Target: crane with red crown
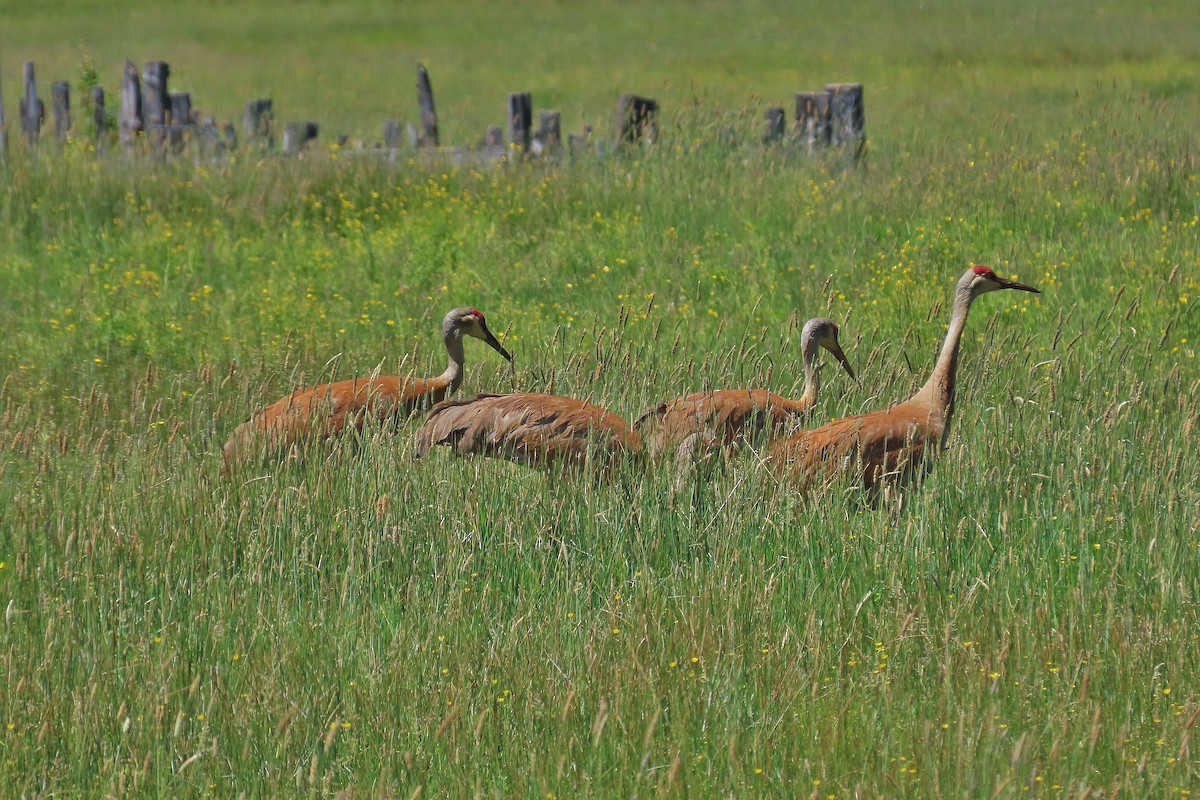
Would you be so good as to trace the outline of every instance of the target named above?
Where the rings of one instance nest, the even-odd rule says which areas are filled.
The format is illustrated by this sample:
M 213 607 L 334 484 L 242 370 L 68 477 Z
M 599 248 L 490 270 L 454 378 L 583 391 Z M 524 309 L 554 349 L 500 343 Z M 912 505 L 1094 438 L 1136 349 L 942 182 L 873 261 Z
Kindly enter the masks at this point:
M 971 304 L 981 294 L 1006 289 L 1040 293 L 1038 289 L 998 275 L 988 266 L 973 266 L 962 275 L 957 284 L 950 324 L 937 361 L 928 380 L 908 401 L 886 409 L 836 420 L 818 428 L 800 432 L 775 444 L 768 453 L 771 464 L 802 490 L 838 475 L 850 475 L 870 490 L 884 481 L 902 482 L 927 469 L 933 455 L 944 448 L 954 407 L 956 370 L 960 344 Z

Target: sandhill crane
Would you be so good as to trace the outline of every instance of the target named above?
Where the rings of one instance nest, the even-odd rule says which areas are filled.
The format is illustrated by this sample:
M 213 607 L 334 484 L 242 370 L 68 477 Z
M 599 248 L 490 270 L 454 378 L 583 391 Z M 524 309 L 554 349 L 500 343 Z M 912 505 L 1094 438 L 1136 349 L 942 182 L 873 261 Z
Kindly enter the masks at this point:
M 459 456 L 482 455 L 505 458 L 533 467 L 548 467 L 559 464 L 571 469 L 581 469 L 590 464 L 599 478 L 607 478 L 625 455 L 642 452 L 641 438 L 622 418 L 602 408 L 574 398 L 536 393 L 517 393 L 503 395 L 483 394 L 471 399 L 443 401 L 431 411 L 418 433 L 416 453 L 424 456 L 434 445 L 450 445 Z
M 429 378 L 406 376 L 372 376 L 350 379 L 299 390 L 255 412 L 248 420 L 237 427 L 224 446 L 224 472 L 255 451 L 285 449 L 297 442 L 313 438 L 325 439 L 342 434 L 348 429 L 360 430 L 368 417 L 383 422 L 393 421 L 441 401 L 460 386 L 463 376 L 464 358 L 463 335 L 481 339 L 511 363 L 512 357 L 491 333 L 481 312 L 472 308 L 456 308 L 447 313 L 442 322 L 442 333 L 449 358 L 448 366 L 441 375 Z
M 793 400 L 762 389 L 728 389 L 696 393 L 659 404 L 636 421 L 635 427 L 644 440 L 649 454 L 655 458 L 670 449 L 677 448 L 680 461 L 691 459 L 697 451 L 711 452 L 717 445 L 736 446 L 753 440 L 769 430 L 781 433 L 788 422 L 804 416 L 817 400 L 819 389 L 819 377 L 816 365 L 820 348 L 825 348 L 838 360 L 853 380 L 856 376 L 838 342 L 839 327 L 827 318 L 812 318 L 802 328 L 801 345 L 805 382 L 802 396 Z
M 1001 277 L 987 266 L 973 266 L 958 281 L 950 324 L 937 361 L 927 382 L 907 401 L 887 409 L 837 420 L 816 429 L 803 431 L 772 446 L 768 459 L 774 467 L 786 472 L 794 484 L 804 489 L 839 472 L 860 478 L 867 489 L 875 489 L 885 478 L 902 481 L 920 472 L 945 445 L 954 408 L 956 367 L 961 340 L 972 301 L 981 294 L 1002 289 L 1011 289 L 1039 293 L 1038 289 Z

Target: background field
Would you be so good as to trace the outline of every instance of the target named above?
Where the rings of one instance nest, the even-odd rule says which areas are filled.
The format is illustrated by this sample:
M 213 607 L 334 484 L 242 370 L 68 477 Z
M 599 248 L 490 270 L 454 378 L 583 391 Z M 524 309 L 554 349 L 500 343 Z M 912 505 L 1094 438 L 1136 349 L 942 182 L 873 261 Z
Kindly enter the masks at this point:
M 0 85 L 12 131 L 21 61 L 35 59 L 42 89 L 92 63 L 112 97 L 124 58 L 170 60 L 173 86 L 219 117 L 238 117 L 244 99 L 272 95 L 283 118 L 310 118 L 371 142 L 387 117 L 412 116 L 415 62 L 430 64 L 446 142 L 465 143 L 502 118 L 505 92 L 532 90 L 536 108 L 558 107 L 567 129 L 607 125 L 619 91 L 656 95 L 667 113 L 660 147 L 596 163 L 487 171 L 382 166 L 322 147 L 303 160 L 130 166 L 71 143 L 60 158 L 30 158 L 15 141 L 0 179 L 0 713 L 0 794 L 508 796 L 1189 797 L 1200 791 L 1194 732 L 1200 705 L 1200 458 L 1197 454 L 1200 257 L 1200 8 L 1193 3 L 858 4 L 844 11 L 785 3 L 582 6 L 541 0 L 514 6 L 478 3 L 196 3 L 165 17 L 128 2 L 0 4 Z M 495 461 L 414 460 L 408 430 L 219 478 L 219 444 L 254 407 L 303 384 L 380 369 L 433 374 L 444 366 L 437 322 L 451 306 L 477 305 L 516 357 L 516 371 L 470 341 L 464 391 L 548 390 L 590 399 L 632 419 L 654 401 L 704 387 L 759 386 L 799 393 L 798 325 L 813 315 L 834 317 L 859 382 L 826 368 L 819 420 L 891 404 L 924 380 L 944 331 L 952 283 L 969 263 L 986 263 L 1044 291 L 980 298 L 966 332 L 953 437 L 940 465 L 900 512 L 871 506 L 852 490 L 799 499 L 746 452 L 698 479 L 689 499 L 667 501 L 673 476 L 635 465 L 601 489 Z M 842 79 L 866 84 L 869 160 L 855 173 L 755 145 L 764 107 Z M 723 124 L 742 133 L 733 147 L 714 140 Z M 339 92 L 353 78 L 369 91 Z

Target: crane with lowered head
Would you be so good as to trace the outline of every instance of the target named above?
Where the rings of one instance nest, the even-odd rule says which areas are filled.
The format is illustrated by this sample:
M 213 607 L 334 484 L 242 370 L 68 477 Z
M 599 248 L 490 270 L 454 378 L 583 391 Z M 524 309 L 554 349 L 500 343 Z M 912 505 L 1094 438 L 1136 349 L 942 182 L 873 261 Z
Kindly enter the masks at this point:
M 642 453 L 642 439 L 622 418 L 603 408 L 575 398 L 539 393 L 484 394 L 468 399 L 444 401 L 433 408 L 418 433 L 416 451 L 419 457 L 438 445 L 448 445 L 459 456 L 482 455 L 508 459 L 527 466 L 545 468 L 561 465 L 572 471 L 581 471 L 591 465 L 598 477 L 607 478 L 626 455 Z

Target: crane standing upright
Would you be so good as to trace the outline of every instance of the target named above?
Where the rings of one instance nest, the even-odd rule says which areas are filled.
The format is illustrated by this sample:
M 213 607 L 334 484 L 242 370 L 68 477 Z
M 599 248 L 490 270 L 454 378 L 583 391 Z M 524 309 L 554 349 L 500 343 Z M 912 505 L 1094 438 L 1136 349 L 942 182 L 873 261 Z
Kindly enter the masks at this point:
M 887 409 L 839 419 L 815 429 L 802 431 L 773 445 L 769 454 L 770 463 L 789 477 L 795 486 L 804 489 L 835 474 L 852 475 L 868 489 L 875 489 L 885 478 L 902 482 L 927 469 L 933 455 L 945 445 L 954 408 L 956 370 L 960 345 L 971 304 L 981 294 L 1006 289 L 1040 293 L 1038 289 L 1000 276 L 987 266 L 974 266 L 963 274 L 957 284 L 950 324 L 937 361 L 927 382 L 907 401 Z

